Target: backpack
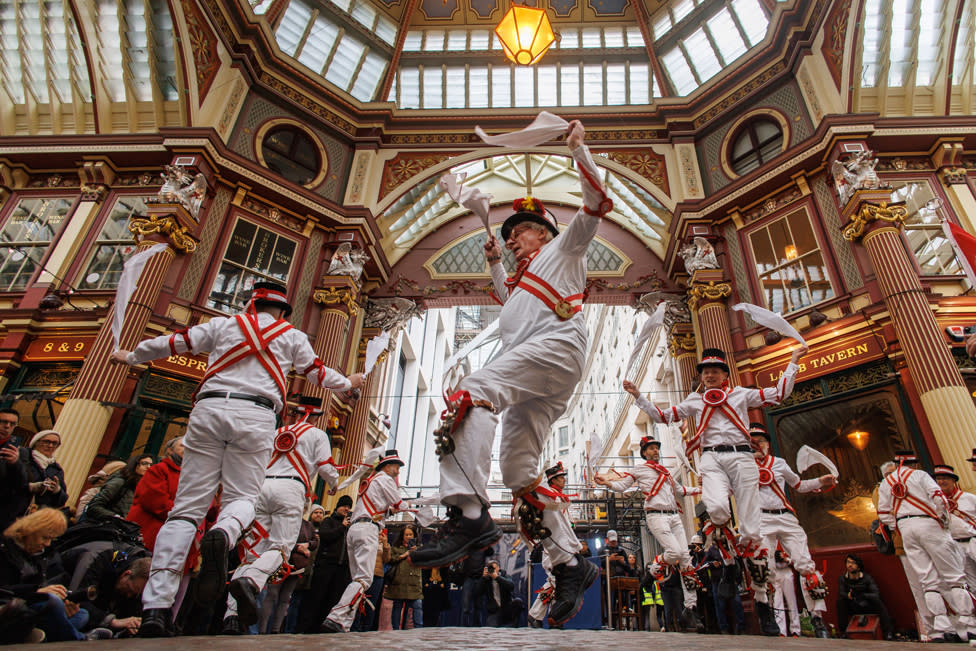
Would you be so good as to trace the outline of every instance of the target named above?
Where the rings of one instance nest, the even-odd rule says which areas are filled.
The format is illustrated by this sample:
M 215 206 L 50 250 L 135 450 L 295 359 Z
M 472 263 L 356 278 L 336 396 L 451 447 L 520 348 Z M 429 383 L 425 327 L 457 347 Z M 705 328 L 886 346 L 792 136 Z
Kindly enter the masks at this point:
M 872 540 L 880 553 L 886 555 L 895 555 L 895 546 L 890 528 L 878 519 L 875 519 L 872 523 L 870 529 Z

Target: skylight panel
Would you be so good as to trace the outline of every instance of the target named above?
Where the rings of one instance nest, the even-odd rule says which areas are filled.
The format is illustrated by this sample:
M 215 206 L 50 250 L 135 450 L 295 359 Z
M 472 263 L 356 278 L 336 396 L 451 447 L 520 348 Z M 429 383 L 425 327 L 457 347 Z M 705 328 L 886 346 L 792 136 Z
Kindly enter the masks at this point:
M 279 46 L 285 54 L 293 57 L 311 19 L 311 9 L 298 0 L 292 0 L 286 9 L 275 36 Z
M 698 87 L 698 83 L 694 77 L 693 73 L 680 49 L 674 48 L 662 56 L 662 61 L 675 87 L 678 94 L 682 96 L 689 94 Z
M 558 79 L 556 65 L 536 65 L 537 77 L 537 82 L 538 106 L 556 106 L 558 103 L 557 97 L 558 91 Z
M 940 42 L 942 37 L 943 5 L 932 0 L 922 0 L 920 11 L 917 62 L 915 85 L 920 86 L 927 86 L 932 84 L 938 64 Z
M 626 43 L 627 47 L 645 47 L 644 39 L 639 26 L 635 25 L 628 25 L 625 29 Z
M 493 66 L 491 70 L 491 80 L 492 92 L 491 105 L 494 107 L 511 107 L 511 66 Z
M 748 49 L 727 9 L 723 7 L 718 13 L 707 20 L 706 24 L 718 48 L 723 61 L 727 65 L 739 58 Z
M 606 101 L 607 105 L 625 105 L 627 102 L 627 90 L 626 67 L 624 63 L 613 63 L 606 66 Z
M 111 99 L 120 102 L 126 100 L 126 92 L 125 85 L 122 75 L 123 66 L 122 37 L 119 20 L 118 7 L 114 0 L 101 0 L 98 9 L 98 33 L 102 43 L 103 73 L 101 80 Z
M 410 30 L 407 34 L 404 40 L 403 51 L 408 52 L 417 52 L 421 51 L 423 40 L 423 32 L 416 30 Z
M 881 26 L 882 19 L 880 7 L 881 0 L 867 0 L 865 7 L 864 19 L 865 21 L 862 45 L 862 62 L 861 85 L 867 88 L 877 86 L 881 52 L 880 42 Z
M 40 8 L 38 4 L 22 4 L 20 8 L 20 26 L 22 34 L 20 41 L 20 51 L 16 56 L 22 56 L 26 61 L 26 67 L 23 71 L 34 96 L 39 102 L 44 103 L 49 101 L 46 83 L 46 75 L 43 45 L 44 41 L 41 35 Z
M 704 81 L 711 78 L 720 72 L 722 68 L 709 41 L 703 29 L 699 28 L 684 41 L 685 49 L 700 79 Z
M 357 2 L 352 5 L 351 9 L 346 9 L 355 20 L 368 29 L 373 30 L 377 19 L 377 11 L 374 6 L 367 2 Z
M 449 51 L 465 51 L 468 49 L 467 42 L 467 32 L 463 30 L 450 30 L 447 35 L 447 42 L 446 49 Z
M 655 40 L 660 38 L 670 31 L 673 26 L 670 13 L 666 7 L 656 15 L 652 27 L 652 35 Z
M 323 16 L 319 16 L 316 21 L 297 58 L 302 63 L 320 74 L 324 74 L 324 68 L 327 63 L 332 52 L 336 48 L 339 32 L 338 26 Z
M 603 29 L 604 43 L 605 47 L 610 48 L 620 48 L 625 47 L 625 40 L 623 28 L 617 25 L 616 27 L 607 27 Z
M 603 69 L 601 64 L 584 64 L 583 69 L 583 106 L 598 106 L 604 104 L 603 93 L 604 88 Z
M 574 64 L 560 66 L 560 105 L 565 106 L 579 106 L 582 104 L 580 96 L 580 73 L 579 66 Z
M 350 93 L 359 100 L 365 102 L 374 100 L 379 83 L 382 78 L 388 63 L 387 59 L 382 55 L 368 51 Z
M 445 101 L 445 108 L 465 108 L 465 90 L 466 86 L 465 73 L 465 68 L 461 66 L 447 66 L 445 73 L 446 78 L 445 89 L 446 94 Z
M 601 36 L 601 29 L 596 27 L 584 27 L 581 31 L 581 43 L 583 48 L 599 48 L 603 47 Z
M 471 51 L 478 50 L 488 50 L 490 45 L 491 32 L 487 30 L 473 30 L 469 33 L 470 37 L 470 43 L 469 47 Z
M 424 67 L 422 76 L 423 80 L 423 86 L 422 107 L 426 109 L 434 109 L 443 108 L 443 72 L 439 66 Z
M 363 57 L 366 47 L 362 42 L 347 33 L 343 37 L 337 47 L 325 76 L 326 80 L 344 89 L 348 89 L 352 83 L 353 77 Z
M 348 13 L 352 4 L 352 0 L 329 0 L 333 5 L 344 11 Z
M 575 28 L 560 29 L 560 40 L 558 44 L 559 49 L 576 49 L 580 47 L 579 40 L 579 30 Z
M 976 28 L 976 0 L 966 0 L 961 20 L 959 24 L 955 48 L 955 59 L 953 65 L 953 75 L 952 84 L 959 85 L 973 78 L 973 70 L 966 71 L 967 62 L 973 55 L 974 28 Z M 2 26 L 0 26 L 0 32 L 2 32 Z
M 765 36 L 768 28 L 768 19 L 758 0 L 732 0 L 732 8 L 739 20 L 739 22 L 745 31 L 750 47 L 755 45 L 761 41 Z
M 628 69 L 629 75 L 629 103 L 634 105 L 649 104 L 650 100 L 649 65 L 642 63 L 635 63 L 631 62 Z
M 530 66 L 515 66 L 515 107 L 532 107 L 536 105 L 535 96 L 535 90 L 534 67 Z
M 420 108 L 420 92 L 419 69 L 415 68 L 401 68 L 398 75 L 399 91 L 399 107 L 406 109 L 416 109 Z
M 695 4 L 693 0 L 681 0 L 673 5 L 672 9 L 674 24 L 677 24 L 694 10 Z
M 374 32 L 377 36 L 391 47 L 395 45 L 397 34 L 397 24 L 392 20 L 380 13 Z
M 468 103 L 471 108 L 487 108 L 489 104 L 488 99 L 489 95 L 488 72 L 488 66 L 471 66 L 468 70 L 468 90 L 469 98 Z
M 427 30 L 424 35 L 424 40 L 423 51 L 427 52 L 434 51 L 444 51 L 445 45 L 446 32 L 443 30 Z

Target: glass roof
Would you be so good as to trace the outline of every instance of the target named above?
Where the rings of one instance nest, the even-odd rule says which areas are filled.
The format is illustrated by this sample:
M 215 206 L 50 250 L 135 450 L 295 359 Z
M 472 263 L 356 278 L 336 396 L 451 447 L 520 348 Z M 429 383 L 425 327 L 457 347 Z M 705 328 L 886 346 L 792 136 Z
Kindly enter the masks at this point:
M 547 13 L 559 38 L 538 66 L 518 67 L 505 60 L 491 21 L 456 18 L 446 9 L 430 20 L 429 0 L 423 0 L 413 16 L 391 16 L 403 8 L 381 0 L 286 0 L 272 27 L 281 50 L 361 102 L 389 100 L 402 109 L 430 109 L 649 105 L 661 97 L 690 95 L 758 45 L 767 35 L 772 13 L 761 0 L 671 0 L 651 18 L 652 42 L 647 44 L 631 8 L 624 3 L 610 12 L 610 2 L 587 5 L 600 19 L 598 23 L 560 18 L 569 12 L 559 3 L 551 3 Z M 256 15 L 263 15 L 274 4 L 269 0 L 251 0 Z M 405 30 L 396 70 L 388 70 L 395 57 L 398 29 Z M 484 16 L 496 14 L 498 0 L 479 3 Z M 657 59 L 665 78 L 657 78 L 649 52 Z

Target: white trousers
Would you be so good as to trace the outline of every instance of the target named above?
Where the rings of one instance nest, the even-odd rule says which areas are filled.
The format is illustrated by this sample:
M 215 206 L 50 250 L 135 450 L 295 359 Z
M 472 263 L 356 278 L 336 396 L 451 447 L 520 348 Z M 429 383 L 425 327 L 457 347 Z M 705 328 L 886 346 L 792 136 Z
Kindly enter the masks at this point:
M 548 554 L 552 565 L 559 565 L 570 561 L 577 552 L 581 549 L 582 545 L 576 536 L 567 510 L 556 510 L 547 508 L 543 512 L 542 522 L 551 532 L 551 536 L 542 541 L 543 548 Z M 539 495 L 539 500 L 545 504 L 553 503 L 550 499 L 543 495 Z
M 203 520 L 219 485 L 223 485 L 220 514 L 214 526 L 227 534 L 231 546 L 235 545 L 241 533 L 254 519 L 254 503 L 263 483 L 265 470 L 272 450 L 276 423 L 274 412 L 249 401 L 232 399 L 211 398 L 199 401 L 191 411 L 184 439 L 185 450 L 174 505 L 156 540 L 149 580 L 143 593 L 143 604 L 146 609 L 171 607 L 176 596 L 189 548 L 199 525 Z
M 549 603 L 543 601 L 543 596 L 548 591 L 555 588 L 555 581 L 551 574 L 547 574 L 547 581 L 542 585 L 540 593 L 536 595 L 535 599 L 528 611 L 528 616 L 539 621 L 544 621 L 549 607 Z
M 934 619 L 926 604 L 924 591 L 922 589 L 918 575 L 906 555 L 902 554 L 897 556 L 902 564 L 908 583 L 914 599 L 923 630 L 919 631 L 920 640 L 926 642 L 934 630 Z
M 807 535 L 800 525 L 795 515 L 791 513 L 779 514 L 761 513 L 761 532 L 763 539 L 763 545 L 768 551 L 770 558 L 770 566 L 774 565 L 772 558 L 779 542 L 791 557 L 793 566 L 802 578 L 811 573 L 816 572 L 816 566 L 809 551 Z M 804 586 L 802 591 L 805 604 L 811 614 L 822 616 L 826 611 L 824 600 L 813 600 Z
M 259 591 L 264 589 L 268 579 L 288 558 L 297 541 L 300 532 L 305 501 L 305 487 L 302 482 L 291 479 L 265 479 L 264 483 L 255 505 L 255 521 L 265 527 L 269 535 L 258 542 L 243 563 L 237 567 L 233 574 L 232 579 L 247 577 L 254 581 Z M 233 596 L 228 593 L 226 616 L 237 615 L 237 603 Z
M 752 454 L 747 452 L 703 452 L 699 463 L 702 480 L 702 499 L 713 524 L 719 526 L 727 524 L 731 518 L 729 498 L 734 494 L 737 508 L 739 531 L 742 543 L 758 546 L 762 543 L 760 530 L 759 469 Z
M 680 514 L 646 513 L 646 524 L 648 529 L 657 542 L 664 550 L 662 555 L 665 563 L 677 566 L 679 570 L 686 570 L 691 568 L 691 560 L 684 525 Z M 682 579 L 682 585 L 685 607 L 694 607 L 697 603 L 697 592 L 688 588 Z
M 520 343 L 460 381 L 460 389 L 468 391 L 474 400 L 489 400 L 501 416 L 502 426 L 500 461 L 503 482 L 508 489 L 517 490 L 530 485 L 538 476 L 539 459 L 551 425 L 564 411 L 582 374 L 584 351 L 566 342 L 543 338 Z M 484 505 L 489 503 L 486 487 L 490 471 L 492 448 L 498 417 L 486 408 L 472 408 L 453 436 L 456 451 L 442 459 L 440 466 L 440 495 L 444 504 L 458 504 L 476 496 Z
M 343 593 L 339 601 L 326 617 L 343 628 L 348 633 L 355 618 L 360 601 L 372 582 L 376 565 L 380 529 L 374 524 L 367 522 L 359 522 L 351 525 L 346 533 L 346 540 L 351 581 Z
M 966 588 L 963 562 L 956 543 L 938 521 L 928 517 L 902 518 L 897 524 L 902 537 L 906 556 L 918 575 L 924 593 L 925 603 L 934 617 L 935 634 L 956 633 L 956 628 L 948 615 L 946 603 L 951 607 L 961 626 L 976 634 L 976 620 L 974 616 L 972 599 Z
M 801 634 L 800 619 L 797 604 L 793 570 L 787 567 L 771 569 L 771 582 L 775 588 L 774 599 L 774 605 L 776 622 L 782 634 Z M 787 629 L 787 618 L 789 625 Z
M 967 585 L 971 592 L 976 591 L 976 537 L 975 537 L 964 543 L 957 542 L 956 544 L 964 561 L 964 569 Z

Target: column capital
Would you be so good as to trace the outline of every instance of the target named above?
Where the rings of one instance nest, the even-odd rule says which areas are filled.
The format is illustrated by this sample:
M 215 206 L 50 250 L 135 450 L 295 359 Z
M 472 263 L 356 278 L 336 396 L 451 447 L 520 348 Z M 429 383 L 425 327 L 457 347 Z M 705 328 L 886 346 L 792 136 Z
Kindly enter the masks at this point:
M 849 220 L 843 231 L 843 237 L 849 241 L 855 242 L 862 239 L 865 234 L 879 224 L 888 224 L 898 229 L 904 222 L 908 214 L 907 208 L 902 202 L 890 203 L 883 201 L 876 203 L 861 200 L 856 202 L 856 209 L 848 216 Z
M 160 236 L 176 250 L 182 253 L 192 253 L 196 248 L 198 240 L 191 232 L 197 223 L 183 205 L 175 203 L 149 203 L 146 217 L 135 216 L 130 219 L 129 229 L 134 235 L 144 237 L 152 235 Z
M 344 305 L 350 315 L 355 316 L 360 312 L 360 306 L 357 300 L 359 296 L 358 289 L 349 277 L 331 277 L 327 276 L 323 280 L 326 286 L 315 290 L 311 298 L 314 302 L 321 305 Z M 337 282 L 328 282 L 333 280 Z
M 687 291 L 688 297 L 688 309 L 695 310 L 702 301 L 717 301 L 732 296 L 732 286 L 724 277 L 723 271 L 719 269 L 699 269 L 693 273 L 690 285 Z
M 668 345 L 671 356 L 676 359 L 686 354 L 696 355 L 697 349 L 697 340 L 694 332 L 683 332 L 676 330 L 670 333 L 668 337 Z

